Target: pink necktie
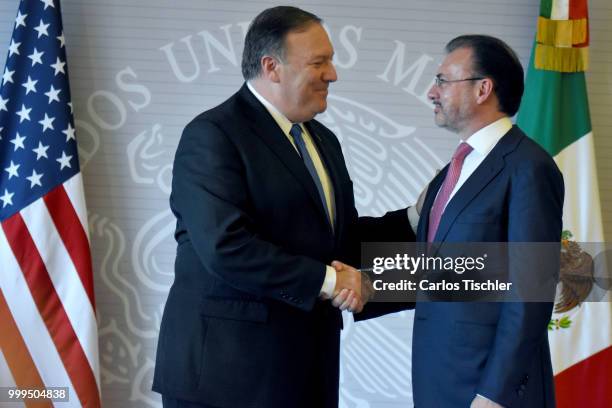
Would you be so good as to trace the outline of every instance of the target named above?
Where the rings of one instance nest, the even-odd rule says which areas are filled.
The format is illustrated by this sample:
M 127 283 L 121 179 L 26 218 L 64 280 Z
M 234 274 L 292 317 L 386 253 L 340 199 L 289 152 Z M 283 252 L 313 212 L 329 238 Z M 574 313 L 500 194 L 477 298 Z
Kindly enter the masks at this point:
M 473 149 L 469 144 L 462 142 L 456 150 L 451 160 L 447 174 L 432 207 L 429 219 L 428 238 L 428 242 L 433 242 L 443 213 L 450 196 L 456 185 L 460 175 L 463 163 L 465 158 Z

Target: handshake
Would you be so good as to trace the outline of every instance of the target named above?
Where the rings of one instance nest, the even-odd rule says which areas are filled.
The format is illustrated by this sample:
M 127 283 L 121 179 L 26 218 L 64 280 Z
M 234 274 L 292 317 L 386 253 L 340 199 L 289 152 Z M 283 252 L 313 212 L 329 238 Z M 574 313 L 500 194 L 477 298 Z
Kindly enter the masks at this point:
M 336 271 L 336 283 L 331 301 L 334 307 L 338 307 L 339 309 L 357 313 L 361 312 L 366 303 L 371 300 L 374 294 L 374 290 L 371 280 L 366 274 L 355 268 L 338 261 L 333 261 L 332 266 Z

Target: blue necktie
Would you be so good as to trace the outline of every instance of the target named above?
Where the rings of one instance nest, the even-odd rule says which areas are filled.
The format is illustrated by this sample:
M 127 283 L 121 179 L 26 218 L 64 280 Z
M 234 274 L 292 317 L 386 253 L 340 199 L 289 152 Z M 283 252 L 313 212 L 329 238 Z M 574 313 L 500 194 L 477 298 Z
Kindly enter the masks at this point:
M 323 207 L 328 215 L 327 201 L 326 201 L 322 185 L 318 174 L 315 168 L 314 164 L 305 144 L 302 134 L 302 130 L 301 126 L 297 124 L 293 124 L 291 128 L 289 133 L 293 138 L 300 155 L 318 190 L 323 206 Z

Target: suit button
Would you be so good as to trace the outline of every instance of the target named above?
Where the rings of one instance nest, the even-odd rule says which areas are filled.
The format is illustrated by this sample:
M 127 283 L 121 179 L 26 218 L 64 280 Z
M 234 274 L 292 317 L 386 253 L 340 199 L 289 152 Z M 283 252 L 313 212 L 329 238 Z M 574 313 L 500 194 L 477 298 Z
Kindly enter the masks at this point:
M 519 397 L 521 397 L 525 394 L 524 393 L 523 389 L 519 389 L 518 391 L 517 389 L 517 393 Z
M 520 390 L 524 391 L 526 387 L 525 384 L 521 384 L 520 386 Z

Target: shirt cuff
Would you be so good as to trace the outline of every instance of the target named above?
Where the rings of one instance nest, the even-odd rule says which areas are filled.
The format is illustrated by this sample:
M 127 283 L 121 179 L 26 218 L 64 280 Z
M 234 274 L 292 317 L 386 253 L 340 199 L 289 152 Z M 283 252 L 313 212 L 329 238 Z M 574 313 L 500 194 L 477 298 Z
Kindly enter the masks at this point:
M 333 298 L 334 291 L 336 284 L 336 270 L 332 267 L 326 264 L 326 269 L 325 278 L 320 292 L 320 296 L 326 298 Z
M 494 401 L 480 394 L 476 394 L 478 398 L 479 397 L 482 398 L 495 404 L 498 405 L 498 406 L 503 408 L 502 406 L 498 404 Z
M 412 229 L 416 236 L 416 232 L 418 227 L 420 215 L 418 213 L 416 209 L 416 206 L 410 206 L 412 207 L 408 207 L 407 212 L 408 219 Z

